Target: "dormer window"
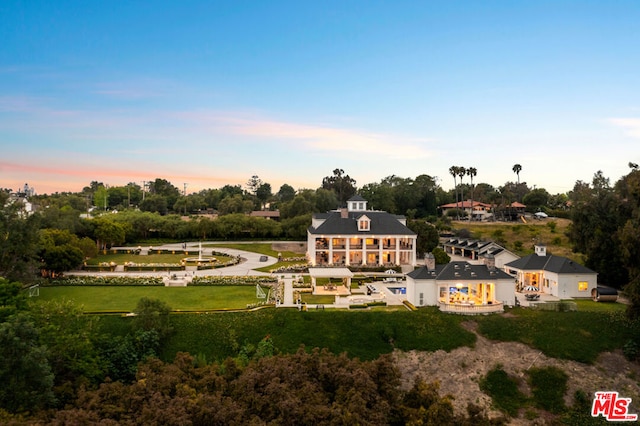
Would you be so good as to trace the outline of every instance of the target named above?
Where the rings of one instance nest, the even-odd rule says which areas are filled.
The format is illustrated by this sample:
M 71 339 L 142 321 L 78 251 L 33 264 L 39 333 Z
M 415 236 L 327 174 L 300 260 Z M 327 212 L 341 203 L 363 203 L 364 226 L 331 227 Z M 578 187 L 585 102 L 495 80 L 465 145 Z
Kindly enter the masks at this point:
M 370 229 L 370 220 L 368 217 L 363 215 L 358 220 L 358 231 L 369 231 Z
M 367 201 L 362 198 L 363 197 L 357 196 L 355 196 L 348 200 L 347 201 L 347 207 L 349 211 L 366 211 L 367 209 Z

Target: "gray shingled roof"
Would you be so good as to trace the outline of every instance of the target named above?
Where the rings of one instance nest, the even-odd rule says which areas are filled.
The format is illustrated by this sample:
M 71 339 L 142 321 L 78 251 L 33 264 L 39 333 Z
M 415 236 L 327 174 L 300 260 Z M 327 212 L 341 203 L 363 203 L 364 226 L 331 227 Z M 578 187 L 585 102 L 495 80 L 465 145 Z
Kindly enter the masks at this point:
M 564 257 L 552 255 L 541 256 L 534 253 L 527 256 L 508 263 L 505 266 L 521 270 L 543 270 L 556 273 L 567 274 L 594 274 L 596 272 L 582 265 Z
M 316 228 L 309 227 L 309 233 L 314 234 L 337 235 L 348 235 L 359 234 L 363 235 L 372 234 L 403 235 L 417 235 L 398 220 L 404 217 L 390 214 L 386 212 L 378 211 L 365 211 L 349 212 L 347 218 L 342 218 L 340 211 L 337 212 L 330 212 L 323 223 Z M 358 231 L 357 220 L 363 216 L 370 218 L 370 231 Z M 316 214 L 315 217 L 321 217 Z
M 513 277 L 500 269 L 489 270 L 485 264 L 475 265 L 465 261 L 455 261 L 444 265 L 437 265 L 435 273 L 428 271 L 426 267 L 419 268 L 407 274 L 407 275 L 416 280 L 433 279 L 440 281 L 463 281 L 484 280 L 513 279 Z
M 358 194 L 355 194 L 346 201 L 368 201 L 362 197 Z

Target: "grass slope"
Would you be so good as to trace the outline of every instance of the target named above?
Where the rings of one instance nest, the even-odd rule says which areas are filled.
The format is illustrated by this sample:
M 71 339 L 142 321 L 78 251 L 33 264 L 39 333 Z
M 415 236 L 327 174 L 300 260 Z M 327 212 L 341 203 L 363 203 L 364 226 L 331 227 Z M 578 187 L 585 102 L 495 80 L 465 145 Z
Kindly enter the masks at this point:
M 640 322 L 630 323 L 624 313 L 624 304 L 609 304 L 601 310 L 594 306 L 597 302 L 591 302 L 591 308 L 585 300 L 577 312 L 562 312 L 540 311 L 523 308 L 515 308 L 510 311 L 508 316 L 495 315 L 476 318 L 479 325 L 478 331 L 489 339 L 501 341 L 517 341 L 539 349 L 547 356 L 564 359 L 569 359 L 589 364 L 593 363 L 601 352 L 619 349 L 630 339 L 640 331 Z
M 173 360 L 177 352 L 184 351 L 205 356 L 209 360 L 221 360 L 229 356 L 237 356 L 239 348 L 246 344 L 255 344 L 268 335 L 272 338 L 276 348 L 283 353 L 294 353 L 302 345 L 308 348 L 327 348 L 335 353 L 346 352 L 349 356 L 370 360 L 395 349 L 435 351 L 441 349 L 448 351 L 461 346 L 473 346 L 476 336 L 460 327 L 462 317 L 442 314 L 433 309 L 425 309 L 417 312 L 401 311 L 365 311 L 353 312 L 329 310 L 324 311 L 302 312 L 291 309 L 268 308 L 252 312 L 237 312 L 171 315 L 170 319 L 174 332 L 163 348 L 162 359 Z M 106 332 L 118 334 L 122 332 L 130 318 L 104 316 L 101 320 Z
M 526 223 L 518 222 L 481 222 L 453 221 L 451 225 L 453 230 L 458 231 L 464 229 L 468 230 L 474 238 L 489 241 L 494 241 L 520 256 L 524 256 L 534 252 L 533 243 L 544 243 L 547 247 L 547 251 L 551 254 L 567 257 L 584 265 L 584 260 L 580 254 L 573 253 L 571 245 L 566 234 L 571 223 L 569 219 L 555 218 L 549 218 L 542 220 L 531 220 Z
M 72 300 L 86 311 L 90 312 L 111 311 L 130 312 L 135 308 L 140 298 L 147 297 L 159 299 L 165 302 L 174 310 L 245 309 L 248 303 L 257 303 L 255 286 L 203 286 L 181 287 L 104 286 L 82 286 L 76 287 L 63 286 L 59 287 L 41 287 L 39 299 L 43 301 L 58 299 Z

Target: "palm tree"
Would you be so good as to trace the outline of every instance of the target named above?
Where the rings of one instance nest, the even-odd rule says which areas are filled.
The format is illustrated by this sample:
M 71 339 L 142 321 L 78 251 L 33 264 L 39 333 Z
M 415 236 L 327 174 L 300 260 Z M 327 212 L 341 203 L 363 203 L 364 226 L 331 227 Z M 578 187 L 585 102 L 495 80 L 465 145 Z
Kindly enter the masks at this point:
M 519 164 L 515 164 L 512 169 L 514 173 L 518 174 L 517 175 L 518 185 L 520 184 L 519 175 L 520 171 L 522 170 L 522 166 Z
M 519 164 L 515 164 L 512 169 L 515 174 L 516 172 L 517 176 L 517 182 L 518 184 L 516 188 L 516 200 L 519 201 L 520 201 L 520 183 L 519 174 L 522 169 L 522 166 Z
M 449 173 L 453 176 L 454 180 L 454 187 L 456 203 L 456 210 L 458 210 L 458 206 L 457 187 L 457 183 L 456 178 L 458 174 L 458 167 L 456 166 L 451 166 L 449 169 Z
M 474 192 L 473 179 L 477 174 L 477 170 L 475 167 L 471 167 L 467 169 L 467 174 L 469 175 L 471 184 L 471 220 L 473 220 L 473 204 Z
M 462 183 L 463 178 L 467 173 L 467 169 L 464 167 L 458 167 L 458 175 L 460 178 L 460 187 L 461 197 L 462 209 L 464 213 L 464 199 Z

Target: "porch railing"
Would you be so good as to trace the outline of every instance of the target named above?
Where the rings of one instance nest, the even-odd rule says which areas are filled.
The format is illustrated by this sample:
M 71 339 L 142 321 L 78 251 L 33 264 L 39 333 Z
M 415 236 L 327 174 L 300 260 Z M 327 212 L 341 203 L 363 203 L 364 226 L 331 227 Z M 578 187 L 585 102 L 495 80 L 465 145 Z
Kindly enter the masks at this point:
M 444 303 L 440 302 L 439 307 L 440 311 L 450 313 L 454 313 L 466 315 L 473 315 L 494 313 L 503 312 L 505 308 L 501 302 L 493 302 L 492 304 L 480 305 L 471 304 L 467 305 L 467 304 Z

